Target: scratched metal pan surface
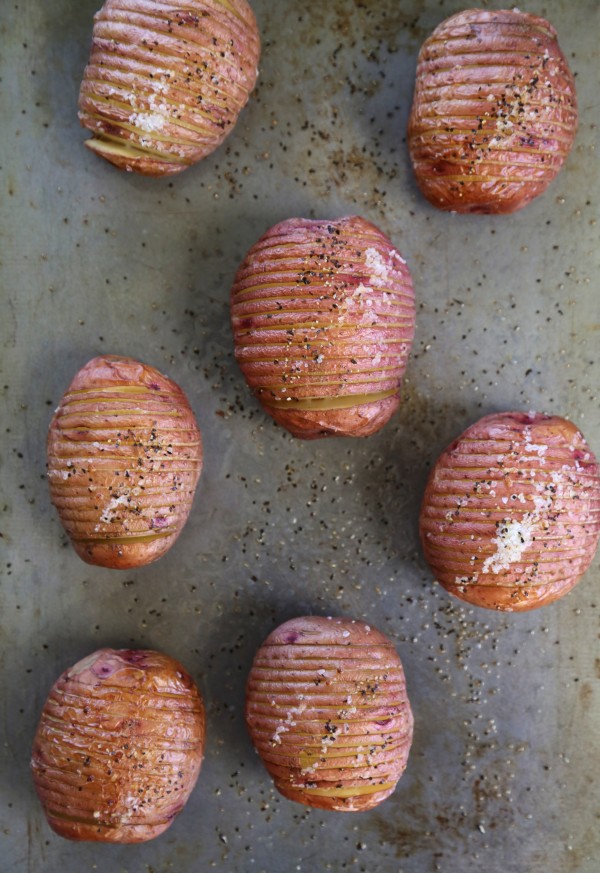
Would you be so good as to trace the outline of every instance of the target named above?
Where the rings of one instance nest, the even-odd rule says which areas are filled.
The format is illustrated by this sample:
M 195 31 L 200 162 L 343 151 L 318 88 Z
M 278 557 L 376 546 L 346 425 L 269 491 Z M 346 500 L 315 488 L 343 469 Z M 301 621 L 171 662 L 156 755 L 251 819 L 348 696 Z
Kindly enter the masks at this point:
M 264 42 L 259 86 L 234 132 L 218 152 L 169 182 L 123 174 L 84 149 L 75 106 L 98 0 L 13 0 L 1 4 L 1 163 L 2 377 L 1 626 L 2 703 L 0 755 L 1 870 L 16 873 L 108 870 L 112 873 L 336 871 L 407 873 L 484 870 L 488 873 L 596 873 L 600 867 L 600 562 L 596 560 L 583 582 L 561 603 L 513 617 L 463 606 L 434 583 L 418 548 L 418 506 L 431 462 L 445 445 L 483 413 L 513 408 L 543 410 L 571 417 L 600 453 L 598 330 L 598 44 L 600 8 L 596 0 L 527 0 L 524 8 L 550 18 L 576 75 L 582 123 L 565 169 L 545 195 L 511 217 L 454 216 L 436 211 L 421 198 L 410 171 L 405 138 L 418 46 L 438 22 L 464 5 L 457 1 L 253 0 Z M 386 230 L 409 262 L 416 286 L 418 327 L 401 409 L 385 430 L 366 440 L 296 441 L 264 415 L 247 390 L 232 356 L 228 292 L 240 259 L 261 232 L 288 216 L 335 217 L 359 212 Z M 163 836 L 146 845 L 120 846 L 66 842 L 49 831 L 29 779 L 30 746 L 41 707 L 54 678 L 78 659 L 104 645 L 158 648 L 178 658 L 197 679 L 209 709 L 207 753 L 200 780 L 184 812 Z M 403 660 L 415 714 L 415 739 L 408 767 L 393 797 L 369 813 L 347 814 L 313 811 L 278 797 L 252 748 L 243 723 L 244 683 L 255 649 L 278 622 L 308 613 L 361 617 L 391 636 Z M 68 545 L 47 494 L 44 443 L 50 416 L 75 371 L 99 352 L 134 356 L 168 373 L 186 390 L 204 433 L 206 465 L 189 523 L 176 546 L 159 563 L 128 573 L 85 566 Z

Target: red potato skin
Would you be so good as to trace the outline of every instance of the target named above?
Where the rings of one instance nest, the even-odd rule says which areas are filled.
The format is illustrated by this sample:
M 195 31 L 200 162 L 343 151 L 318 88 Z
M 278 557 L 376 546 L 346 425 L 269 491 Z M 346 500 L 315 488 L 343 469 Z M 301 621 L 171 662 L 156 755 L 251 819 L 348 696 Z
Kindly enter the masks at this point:
M 85 69 L 79 97 L 79 120 L 94 135 L 85 145 L 119 168 L 150 176 L 163 176 L 178 173 L 201 160 L 217 148 L 231 132 L 255 85 L 260 52 L 260 39 L 254 13 L 246 0 L 228 0 L 227 4 L 213 0 L 187 0 L 183 5 L 177 0 L 107 0 L 95 16 L 90 59 Z M 105 149 L 109 145 L 126 147 L 126 153 L 111 153 Z
M 328 436 L 368 436 L 382 428 L 400 404 L 400 389 L 415 331 L 414 289 L 408 266 L 388 238 L 375 225 L 356 215 L 332 221 L 292 218 L 275 225 L 250 249 L 236 275 L 231 292 L 231 315 L 236 359 L 247 382 L 265 411 L 297 438 L 312 439 Z
M 162 557 L 176 541 L 187 520 L 202 467 L 203 456 L 201 436 L 191 407 L 179 386 L 153 368 L 129 358 L 102 356 L 93 359 L 78 372 L 62 399 L 49 427 L 47 446 L 47 473 L 51 499 L 78 555 L 88 563 L 115 569 L 125 569 L 145 565 Z
M 600 535 L 600 473 L 597 461 L 579 430 L 563 418 L 532 413 L 509 412 L 488 415 L 470 427 L 441 454 L 434 467 L 425 490 L 420 517 L 420 532 L 424 555 L 438 581 L 452 594 L 473 605 L 509 612 L 530 610 L 553 602 L 571 590 L 588 568 L 594 556 Z
M 165 831 L 184 807 L 196 783 L 203 758 L 205 738 L 205 712 L 201 695 L 184 668 L 170 657 L 156 651 L 100 649 L 65 672 L 53 686 L 43 709 L 33 744 L 31 767 L 35 787 L 51 829 L 66 839 L 118 843 L 136 843 L 150 840 Z
M 255 657 L 246 687 L 246 723 L 253 742 L 277 789 L 287 798 L 312 807 L 341 811 L 365 811 L 379 804 L 392 793 L 406 766 L 413 734 L 413 718 L 401 662 L 390 640 L 368 624 L 347 618 L 313 617 L 295 618 L 280 626 L 266 639 Z
M 574 78 L 558 45 L 556 30 L 543 18 L 516 10 L 492 10 L 470 9 L 452 16 L 440 24 L 424 43 L 418 57 L 415 90 L 408 128 L 409 151 L 418 184 L 425 197 L 439 209 L 462 213 L 513 213 L 544 192 L 559 172 L 574 142 L 578 119 Z

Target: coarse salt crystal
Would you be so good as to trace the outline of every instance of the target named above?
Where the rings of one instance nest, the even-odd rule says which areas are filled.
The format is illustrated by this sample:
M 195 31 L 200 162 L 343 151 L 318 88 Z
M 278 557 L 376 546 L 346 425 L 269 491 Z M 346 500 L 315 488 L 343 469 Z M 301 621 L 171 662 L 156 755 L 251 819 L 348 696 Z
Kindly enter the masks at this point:
M 165 121 L 164 117 L 155 113 L 142 113 L 132 113 L 129 117 L 129 122 L 142 130 L 149 132 L 153 132 L 161 130 L 164 127 Z

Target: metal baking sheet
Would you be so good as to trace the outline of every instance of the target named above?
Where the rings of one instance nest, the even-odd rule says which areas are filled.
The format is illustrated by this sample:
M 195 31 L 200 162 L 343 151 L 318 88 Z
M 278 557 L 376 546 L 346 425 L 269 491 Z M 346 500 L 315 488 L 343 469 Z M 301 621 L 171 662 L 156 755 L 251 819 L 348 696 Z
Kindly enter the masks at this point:
M 524 7 L 552 20 L 577 77 L 581 121 L 575 147 L 563 172 L 546 194 L 513 217 L 459 217 L 438 212 L 421 199 L 412 177 L 404 138 L 419 44 L 438 22 L 465 5 L 455 0 L 331 0 L 327 3 L 253 0 L 264 42 L 258 90 L 226 144 L 206 161 L 167 182 L 122 174 L 84 149 L 76 115 L 77 95 L 98 0 L 17 0 L 0 7 L 1 96 L 2 474 L 0 825 L 2 871 L 165 873 L 216 869 L 236 873 L 328 870 L 409 873 L 484 869 L 490 873 L 596 873 L 600 867 L 600 757 L 599 560 L 569 597 L 541 611 L 512 617 L 464 607 L 433 583 L 417 543 L 418 508 L 429 466 L 445 444 L 483 413 L 511 408 L 551 411 L 573 418 L 600 453 L 598 330 L 598 46 L 600 7 L 596 0 L 531 0 Z M 262 231 L 289 215 L 333 217 L 357 212 L 381 225 L 406 256 L 416 281 L 418 328 L 401 410 L 383 432 L 367 440 L 299 442 L 271 423 L 248 393 L 233 358 L 228 313 L 228 291 L 239 260 Z M 143 846 L 69 844 L 48 830 L 27 772 L 32 738 L 46 693 L 61 670 L 102 645 L 156 647 L 180 659 L 200 683 L 209 713 L 207 756 L 189 805 L 164 836 Z M 246 735 L 242 713 L 244 682 L 255 650 L 271 629 L 286 618 L 311 612 L 365 618 L 392 637 L 403 660 L 416 719 L 415 741 L 407 770 L 392 798 L 368 814 L 328 814 L 296 805 L 277 796 Z M 186 389 L 203 430 L 207 460 L 192 515 L 178 545 L 159 563 L 133 572 L 113 572 L 84 565 L 65 541 L 45 483 L 45 433 L 53 410 L 75 371 L 95 354 L 112 352 L 135 356 L 165 371 Z

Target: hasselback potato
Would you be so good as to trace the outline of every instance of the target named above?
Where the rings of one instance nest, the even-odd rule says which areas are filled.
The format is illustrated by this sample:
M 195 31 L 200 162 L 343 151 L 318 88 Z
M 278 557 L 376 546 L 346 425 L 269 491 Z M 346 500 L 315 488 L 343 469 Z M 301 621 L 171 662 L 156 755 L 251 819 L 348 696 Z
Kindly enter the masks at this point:
M 334 435 L 366 436 L 375 432 L 387 422 L 399 404 L 400 384 L 405 370 L 415 330 L 414 294 L 410 273 L 403 258 L 388 239 L 376 226 L 358 216 L 329 221 L 292 218 L 272 227 L 250 250 L 236 275 L 231 294 L 231 309 L 236 358 L 246 379 L 265 411 L 295 436 L 308 439 Z
M 47 462 L 51 499 L 77 553 L 85 562 L 113 568 L 126 568 L 144 565 L 161 557 L 176 541 L 188 517 L 202 466 L 202 445 L 200 432 L 186 396 L 178 385 L 153 368 L 129 358 L 102 356 L 93 359 L 77 373 L 54 414 L 48 433 Z
M 255 85 L 260 51 L 260 41 L 254 13 L 246 0 L 188 0 L 183 4 L 175 0 L 107 0 L 95 17 L 90 58 L 85 69 L 79 97 L 80 123 L 94 134 L 85 145 L 119 168 L 152 176 L 162 176 L 177 173 L 202 159 L 220 145 L 233 128 Z
M 413 720 L 401 662 L 390 640 L 370 625 L 347 618 L 313 617 L 294 618 L 273 631 L 259 649 L 248 677 L 246 695 L 246 721 L 253 742 L 277 789 L 288 798 L 313 807 L 344 811 L 362 811 L 376 806 L 392 793 L 406 766 L 412 738 Z
M 81 661 L 61 675 L 52 688 L 44 706 L 33 744 L 31 766 L 35 787 L 50 825 L 57 834 L 70 839 L 120 843 L 134 843 L 149 840 L 166 830 L 184 806 L 196 783 L 202 762 L 205 738 L 205 717 L 202 699 L 194 683 L 181 665 L 168 656 L 155 651 L 101 649 Z
M 542 193 L 559 172 L 573 144 L 577 126 L 577 108 L 574 79 L 557 42 L 557 32 L 547 20 L 515 9 L 498 11 L 473 9 L 457 13 L 440 24 L 425 42 L 419 54 L 413 103 L 409 119 L 408 144 L 417 181 L 425 197 L 439 208 L 464 213 L 512 213 Z
M 600 471 L 596 460 L 580 431 L 564 418 L 532 413 L 509 412 L 488 415 L 470 427 L 442 453 L 435 465 L 426 488 L 421 509 L 420 526 L 424 554 L 437 579 L 448 591 L 471 604 L 506 611 L 524 611 L 547 604 L 563 596 L 577 583 L 593 559 L 600 535 Z

